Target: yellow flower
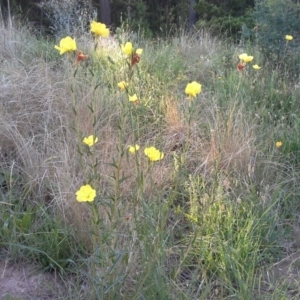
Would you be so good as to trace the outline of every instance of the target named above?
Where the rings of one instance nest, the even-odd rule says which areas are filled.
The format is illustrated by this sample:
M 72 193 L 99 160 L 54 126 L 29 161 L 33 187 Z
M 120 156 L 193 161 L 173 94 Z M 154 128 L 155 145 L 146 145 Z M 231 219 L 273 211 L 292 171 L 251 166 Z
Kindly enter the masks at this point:
M 287 41 L 291 41 L 293 38 L 294 37 L 290 35 L 286 35 L 285 38 Z
M 160 160 L 164 158 L 164 153 L 159 151 L 159 150 L 154 147 L 148 147 L 144 149 L 144 154 L 148 157 L 150 161 L 156 161 Z
M 243 53 L 239 55 L 240 60 L 244 60 L 244 58 L 248 56 L 246 53 Z
M 130 42 L 126 42 L 125 45 L 121 45 L 121 49 L 123 53 L 129 56 L 132 56 L 134 52 L 134 50 L 133 44 Z M 143 49 L 139 48 L 135 51 L 135 52 L 137 55 L 141 55 L 143 51 Z
M 96 190 L 94 190 L 88 183 L 87 185 L 81 186 L 81 187 L 76 193 L 76 198 L 78 202 L 90 202 L 94 201 L 94 200 L 96 196 Z
M 240 60 L 242 60 L 243 62 L 244 58 L 246 58 L 248 55 L 245 53 L 243 53 L 239 55 Z
M 256 64 L 252 66 L 254 67 L 253 68 L 256 70 L 258 70 L 262 68 Z
M 199 94 L 200 93 L 202 88 L 201 84 L 200 84 L 195 81 L 194 81 L 191 83 L 187 84 L 186 88 L 185 89 L 185 93 L 191 97 L 193 98 L 197 96 L 197 94 Z
M 240 60 L 241 60 L 245 63 L 247 63 L 252 61 L 254 57 L 252 56 L 248 56 L 247 53 L 243 53 L 239 55 Z
M 91 136 L 86 137 L 83 139 L 83 143 L 84 143 L 90 147 L 94 145 L 94 144 L 98 142 L 98 138 L 93 136 L 94 135 L 89 135 Z
M 133 54 L 133 46 L 131 42 L 126 42 L 125 45 L 121 45 L 122 52 L 127 55 L 130 56 Z
M 97 36 L 101 36 L 105 38 L 109 36 L 109 30 L 106 26 L 105 24 L 99 22 L 93 21 L 92 21 L 90 25 L 90 31 L 96 35 Z
M 254 57 L 252 56 L 246 56 L 248 57 L 244 58 L 244 62 L 247 63 L 252 61 Z
M 136 54 L 141 55 L 143 51 L 143 49 L 139 48 L 136 50 Z
M 282 142 L 281 141 L 277 141 L 276 143 L 276 147 L 279 148 L 282 146 Z
M 134 145 L 136 146 L 133 146 L 129 145 L 128 150 L 129 152 L 133 154 L 140 149 L 140 146 L 136 144 Z
M 128 98 L 129 96 L 129 100 L 130 102 L 134 102 L 138 101 L 137 95 L 135 94 L 131 96 L 129 94 Z
M 128 83 L 124 81 L 122 81 L 117 84 L 119 88 L 123 91 L 124 90 L 128 87 Z
M 77 48 L 75 39 L 72 39 L 72 38 L 68 36 L 60 40 L 60 42 L 59 46 L 55 45 L 55 49 L 60 51 L 60 55 L 64 54 L 66 52 L 71 52 L 76 50 Z

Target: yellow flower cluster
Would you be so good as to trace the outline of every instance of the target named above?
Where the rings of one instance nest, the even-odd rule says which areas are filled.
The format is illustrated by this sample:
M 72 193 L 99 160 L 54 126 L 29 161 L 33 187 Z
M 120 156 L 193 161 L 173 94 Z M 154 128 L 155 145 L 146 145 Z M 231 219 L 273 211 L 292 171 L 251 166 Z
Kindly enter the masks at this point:
M 158 161 L 163 159 L 164 157 L 164 153 L 152 146 L 151 147 L 147 147 L 144 149 L 144 153 L 148 158 L 151 161 Z M 128 145 L 128 151 L 133 154 L 139 150 L 140 148 L 141 147 L 137 144 L 135 144 L 135 146 Z
M 127 55 L 130 56 L 132 56 L 134 53 L 134 48 L 132 43 L 130 42 L 126 42 L 124 46 L 122 43 L 121 48 L 122 52 Z M 140 48 L 135 51 L 136 54 L 141 55 L 143 51 L 144 50 Z
M 136 146 L 133 146 L 129 145 L 128 150 L 129 152 L 133 154 L 140 149 L 140 146 L 136 144 L 134 145 Z
M 243 53 L 239 55 L 240 62 L 237 67 L 238 70 L 241 71 L 242 71 L 244 67 L 245 67 L 247 63 L 252 62 L 254 58 L 253 56 L 249 56 L 247 53 Z M 286 41 L 290 41 L 293 40 L 293 36 L 289 35 L 286 35 L 285 37 Z M 262 68 L 258 65 L 256 64 L 252 66 L 254 68 L 252 69 L 258 70 Z
M 67 37 L 61 39 L 59 45 L 60 46 L 55 45 L 54 48 L 59 51 L 60 51 L 60 55 L 61 55 L 67 52 L 71 53 L 72 52 L 77 50 L 77 47 L 75 39 L 70 38 L 72 37 L 67 36 Z M 101 36 L 105 38 L 109 36 L 109 30 L 106 26 L 106 25 L 99 22 L 93 21 L 92 21 L 90 25 L 90 31 L 96 36 Z
M 139 62 L 143 49 L 134 49 L 132 42 L 127 42 L 121 45 L 121 49 L 124 54 L 128 56 L 131 61 L 131 68 L 134 64 Z M 76 199 L 80 202 L 94 202 L 97 192 L 88 184 L 82 186 L 76 193 Z M 65 38 L 61 39 L 59 46 L 55 45 L 55 49 L 59 50 L 61 55 L 67 52 L 75 51 L 77 48 L 75 39 L 68 36 Z M 153 146 L 149 147 L 144 147 L 144 155 L 152 162 L 158 161 L 164 158 L 165 154 Z M 90 30 L 95 36 L 108 37 L 109 35 L 109 30 L 106 25 L 95 21 L 92 21 L 90 25 L 91 26 Z M 185 92 L 190 98 L 195 98 L 202 90 L 202 85 L 194 80 L 186 85 Z M 117 85 L 122 91 L 127 90 L 128 101 L 138 103 L 138 98 L 136 94 L 129 94 L 128 89 L 129 83 L 125 81 L 120 81 Z M 253 61 L 254 57 L 245 53 L 239 55 L 240 62 L 238 65 L 238 70 L 242 71 L 246 64 Z M 98 142 L 98 138 L 93 135 L 90 135 L 82 140 L 83 143 L 90 147 L 94 145 Z M 140 145 L 136 144 L 133 146 L 129 144 L 128 149 L 129 153 L 134 154 L 140 149 Z M 258 64 L 254 64 L 252 69 L 258 70 L 262 68 Z M 278 149 L 282 146 L 282 141 L 277 141 L 275 144 Z M 291 41 L 294 38 L 290 35 L 286 35 L 285 37 L 287 41 Z M 80 57 L 84 56 L 80 50 Z
M 248 56 L 247 53 L 243 53 L 239 55 L 240 60 L 245 63 L 248 63 L 252 61 L 254 57 L 252 56 Z
M 247 54 L 247 53 L 243 53 L 239 55 L 240 62 L 238 63 L 237 67 L 238 71 L 240 71 L 241 72 L 247 64 L 248 63 L 253 61 L 254 57 Z M 252 69 L 258 70 L 262 68 L 258 65 L 256 64 L 252 66 L 254 68 Z
M 81 187 L 76 193 L 76 198 L 78 202 L 93 202 L 96 196 L 96 190 L 94 190 L 88 183 L 87 185 L 81 186 Z M 82 142 L 90 147 L 94 145 L 94 144 L 98 142 L 98 138 L 93 135 L 89 135 L 91 136 L 85 137 L 82 141 Z

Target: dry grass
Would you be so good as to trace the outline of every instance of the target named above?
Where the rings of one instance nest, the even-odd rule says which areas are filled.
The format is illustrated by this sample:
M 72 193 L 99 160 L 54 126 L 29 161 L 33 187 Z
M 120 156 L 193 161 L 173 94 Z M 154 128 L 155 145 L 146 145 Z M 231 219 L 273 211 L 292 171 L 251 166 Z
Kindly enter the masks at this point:
M 0 108 L 0 139 L 2 159 L 6 161 L 8 169 L 11 161 L 14 161 L 14 172 L 22 174 L 24 184 L 32 196 L 33 201 L 46 202 L 57 208 L 64 218 L 77 226 L 84 228 L 85 224 L 84 208 L 75 201 L 74 194 L 78 187 L 84 183 L 82 175 L 82 167 L 79 162 L 76 148 L 79 140 L 92 132 L 96 131 L 100 141 L 95 147 L 95 152 L 99 159 L 99 173 L 104 175 L 102 179 L 102 190 L 104 194 L 110 194 L 113 183 L 107 176 L 113 174 L 113 168 L 107 164 L 117 156 L 116 145 L 118 141 L 118 133 L 114 125 L 116 119 L 120 113 L 120 109 L 108 103 L 119 101 L 119 94 L 111 95 L 105 87 L 100 87 L 95 94 L 92 86 L 68 75 L 68 67 L 64 72 L 38 58 L 25 66 L 15 61 L 22 60 L 23 50 L 17 42 L 21 42 L 23 33 L 17 30 L 10 32 L 2 28 L 4 33 L 0 48 L 1 54 L 10 53 L 1 69 L 4 75 L 0 83 L 0 89 L 2 90 Z M 121 192 L 124 198 L 130 198 L 135 178 L 135 171 L 133 162 L 124 158 L 122 162 L 122 169 L 129 178 L 126 183 L 121 186 Z M 167 181 L 168 166 L 155 166 L 156 180 L 159 185 Z M 86 105 L 94 101 L 94 107 L 98 122 L 96 127 L 91 126 L 93 116 Z M 77 115 L 75 117 L 72 110 L 73 96 L 71 90 L 72 85 L 76 86 Z M 72 129 L 74 121 L 78 125 L 77 132 Z M 7 49 L 6 38 L 10 41 L 11 49 Z M 152 190 L 148 187 L 150 178 L 148 178 L 145 185 L 147 189 Z M 126 128 L 125 131 L 129 133 L 128 140 L 130 142 L 130 129 Z M 128 209 L 124 209 L 125 216 Z
M 25 52 L 23 39 L 28 33 L 12 29 L 1 28 L 2 36 L 0 47 L 0 52 L 5 59 L 1 66 L 3 75 L 0 83 L 1 95 L 0 141 L 2 145 L 2 157 L 9 161 L 13 159 L 18 171 L 25 175 L 26 180 L 25 184 L 40 201 L 50 201 L 54 206 L 58 206 L 63 215 L 76 216 L 73 222 L 79 224 L 81 220 L 82 208 L 75 203 L 74 194 L 78 187 L 84 182 L 76 148 L 79 140 L 93 132 L 97 133 L 100 141 L 95 147 L 95 152 L 100 161 L 98 173 L 103 174 L 101 187 L 104 194 L 109 194 L 113 184 L 107 176 L 113 174 L 113 168 L 107 164 L 117 157 L 116 145 L 118 141 L 118 132 L 115 126 L 115 121 L 121 112 L 121 108 L 113 104 L 121 100 L 119 93 L 111 93 L 105 85 L 101 85 L 95 93 L 92 81 L 82 79 L 79 74 L 75 79 L 70 73 L 65 60 L 61 59 L 62 67 L 50 64 L 41 59 L 33 59 L 30 63 L 22 64 L 22 58 Z M 256 128 L 253 120 L 246 118 L 244 108 L 232 106 L 222 112 L 211 94 L 204 92 L 197 101 L 191 125 L 191 136 L 186 162 L 191 173 L 209 176 L 216 166 L 227 174 L 236 173 L 245 176 L 252 176 L 256 154 Z M 180 152 L 186 141 L 188 126 L 183 110 L 187 104 L 187 100 L 174 94 L 167 93 L 162 96 L 164 120 L 162 135 L 162 145 L 167 157 L 161 164 L 154 166 L 155 183 L 159 188 L 169 185 L 173 167 L 173 153 Z M 182 35 L 173 41 L 173 46 L 183 53 L 183 57 L 199 59 L 203 62 L 210 60 L 218 50 L 218 42 L 200 31 L 194 36 Z M 122 164 L 122 170 L 128 179 L 121 187 L 122 196 L 129 200 L 135 181 L 135 172 L 134 163 L 124 157 Z M 110 48 L 112 52 L 119 50 L 115 40 L 111 39 L 105 42 L 99 40 L 98 47 Z M 89 41 L 89 36 L 82 36 L 77 40 L 83 43 L 88 51 L 92 50 L 94 44 Z M 98 125 L 92 126 L 93 117 L 87 105 L 93 102 Z M 76 87 L 77 116 L 72 111 L 74 100 L 70 86 Z M 154 141 L 151 134 L 147 134 L 138 141 L 148 145 Z M 132 137 L 131 128 L 127 126 L 124 130 L 126 139 L 131 145 Z M 212 67 L 209 63 L 206 67 L 202 64 L 197 67 L 200 72 L 208 72 Z M 151 196 L 151 185 L 150 178 L 146 178 L 145 188 Z M 74 122 L 78 125 L 76 131 L 72 129 Z M 151 133 L 151 124 L 146 124 L 149 128 L 149 133 Z M 84 71 L 80 66 L 78 72 Z M 194 63 L 189 60 L 189 65 Z
M 187 157 L 190 169 L 199 174 L 206 175 L 210 175 L 215 167 L 228 173 L 235 172 L 243 176 L 249 175 L 249 165 L 251 165 L 251 174 L 253 171 L 253 161 L 258 151 L 256 142 L 257 136 L 257 130 L 256 126 L 252 120 L 246 118 L 243 107 L 236 108 L 234 107 L 230 108 L 226 111 L 221 111 L 217 104 L 203 96 L 195 109 L 199 114 L 195 113 L 191 126 L 190 148 Z M 188 125 L 180 114 L 176 103 L 167 99 L 166 112 L 166 133 L 165 140 L 167 149 L 175 150 L 183 146 L 186 141 Z M 206 101 L 210 101 L 209 106 Z
M 191 65 L 187 70 L 178 72 L 178 78 L 171 80 L 158 80 L 165 73 L 172 76 L 172 66 L 158 74 L 150 68 L 156 54 L 146 54 L 141 64 L 139 79 L 132 80 L 141 99 L 140 106 L 135 107 L 133 113 L 142 120 L 139 129 L 143 134 L 137 137 L 127 114 L 122 125 L 122 139 L 117 125 L 123 113 L 122 100 L 127 97 L 115 88 L 117 81 L 122 80 L 124 69 L 118 67 L 123 63 L 118 52 L 120 47 L 114 38 L 98 42 L 98 54 L 91 55 L 95 45 L 87 34 L 77 38 L 84 47 L 83 52 L 92 56 L 90 62 L 78 68 L 76 78 L 67 58 L 56 58 L 48 48 L 47 57 L 55 57 L 55 60 L 45 60 L 45 55 L 30 57 L 31 53 L 36 53 L 28 31 L 2 27 L 0 31 L 0 66 L 1 70 L 0 85 L 0 166 L 21 177 L 27 201 L 44 204 L 52 208 L 65 222 L 77 229 L 79 239 L 89 250 L 93 245 L 86 233 L 91 217 L 89 209 L 76 201 L 75 194 L 79 187 L 87 182 L 90 157 L 80 157 L 77 150 L 84 137 L 94 133 L 100 140 L 92 149 L 98 160 L 97 172 L 102 177 L 97 183 L 103 202 L 114 197 L 116 182 L 111 176 L 117 171 L 110 163 L 120 157 L 119 172 L 127 178 L 119 186 L 120 198 L 116 223 L 118 239 L 115 245 L 118 251 L 127 249 L 129 258 L 126 266 L 127 280 L 126 287 L 133 291 L 145 264 L 151 262 L 153 249 L 163 256 L 158 239 L 159 233 L 169 229 L 169 222 L 175 228 L 183 220 L 167 221 L 160 210 L 163 206 L 166 194 L 171 193 L 174 185 L 174 159 L 183 153 L 185 173 L 182 177 L 181 188 L 185 189 L 189 177 L 211 179 L 214 172 L 218 173 L 219 186 L 227 196 L 231 190 L 236 188 L 238 195 L 241 188 L 247 189 L 251 185 L 264 186 L 259 196 L 269 204 L 279 182 L 292 187 L 291 195 L 298 188 L 297 173 L 283 163 L 277 162 L 282 158 L 276 149 L 269 152 L 267 156 L 260 156 L 265 132 L 259 132 L 256 119 L 248 117 L 246 107 L 236 101 L 243 93 L 237 94 L 238 87 L 233 87 L 235 92 L 225 108 L 220 105 L 221 98 L 229 95 L 210 92 L 203 84 L 203 91 L 192 104 L 185 98 L 183 86 L 190 80 L 205 80 L 214 79 L 217 67 L 214 60 L 220 50 L 220 42 L 203 32 L 190 36 L 183 34 L 171 42 L 174 49 L 168 58 L 172 63 L 173 56 L 179 55 L 178 66 L 183 60 L 185 66 Z M 137 154 L 140 170 L 144 170 L 143 194 L 143 205 L 151 212 L 144 217 L 142 206 L 135 203 L 139 195 L 137 167 L 134 157 L 127 150 L 127 146 L 137 142 L 142 148 Z M 164 159 L 151 167 L 151 172 L 147 173 L 148 162 L 143 153 L 143 147 L 154 145 L 165 153 Z M 117 64 L 108 67 L 104 76 L 103 62 L 108 52 Z M 85 67 L 93 67 L 92 63 L 98 64 L 95 76 L 91 76 Z M 107 211 L 103 209 L 100 214 L 106 225 L 110 225 Z M 139 226 L 149 226 L 149 232 L 143 231 L 138 239 Z M 189 123 L 187 114 L 189 104 L 193 106 L 192 117 Z M 156 222 L 165 221 L 163 228 L 156 228 Z M 159 53 L 163 58 L 167 51 L 163 46 Z M 146 246 L 151 245 L 149 253 L 143 252 Z M 92 104 L 94 113 L 87 107 Z M 187 230 L 183 224 L 183 235 Z M 95 89 L 99 79 L 101 84 Z M 123 149 L 117 149 L 122 143 Z M 136 219 L 131 218 L 136 213 Z M 142 239 L 147 237 L 147 243 Z

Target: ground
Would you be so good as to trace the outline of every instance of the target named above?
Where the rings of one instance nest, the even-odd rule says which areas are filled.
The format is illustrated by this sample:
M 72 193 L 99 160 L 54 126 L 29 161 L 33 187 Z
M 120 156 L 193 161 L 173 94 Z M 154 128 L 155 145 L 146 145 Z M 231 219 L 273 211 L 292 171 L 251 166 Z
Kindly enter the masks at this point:
M 43 272 L 32 266 L 21 263 L 9 263 L 8 261 L 2 260 L 0 263 L 0 300 L 30 300 L 35 299 L 44 300 L 57 299 L 58 295 L 61 294 L 61 285 L 58 278 L 53 274 Z
M 22 263 L 13 263 L 3 260 L 0 263 L 0 300 L 41 300 L 68 299 L 64 290 L 62 282 L 55 274 L 43 271 L 34 266 Z M 269 294 L 273 292 L 275 287 L 280 285 L 285 288 L 292 299 L 296 299 L 295 296 L 298 297 L 300 288 L 300 250 L 286 257 L 272 266 L 265 269 L 263 282 L 266 283 L 261 285 L 261 290 L 260 295 L 265 294 Z

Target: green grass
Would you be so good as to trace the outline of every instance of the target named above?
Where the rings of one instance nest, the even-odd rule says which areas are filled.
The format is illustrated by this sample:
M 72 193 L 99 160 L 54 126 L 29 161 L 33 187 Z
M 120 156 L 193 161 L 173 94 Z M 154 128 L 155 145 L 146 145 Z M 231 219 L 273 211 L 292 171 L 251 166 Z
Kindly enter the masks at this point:
M 0 173 L 0 254 L 2 258 L 34 264 L 46 272 L 58 272 L 64 283 L 63 299 L 190 299 L 297 299 L 300 291 L 287 281 L 283 285 L 284 272 L 275 281 L 270 276 L 275 265 L 299 250 L 292 237 L 298 229 L 299 209 L 299 87 L 286 70 L 274 69 L 267 63 L 257 72 L 249 64 L 240 74 L 236 69 L 239 54 L 246 51 L 239 46 L 218 41 L 207 33 L 181 34 L 168 40 L 138 39 L 136 46 L 144 49 L 140 62 L 132 68 L 128 66 L 116 39 L 101 40 L 95 53 L 92 38 L 87 34 L 77 39 L 77 46 L 90 57 L 79 66 L 74 65 L 75 56 L 59 56 L 54 47 L 56 43 L 33 37 L 23 39 L 31 34 L 28 30 L 20 32 L 16 25 L 13 29 L 1 28 L 0 53 L 6 59 L 1 62 L 0 79 Z M 84 184 L 89 184 L 98 192 L 95 201 L 89 204 L 76 201 L 76 192 Z M 184 93 L 185 85 L 195 80 L 202 84 L 202 92 L 192 101 Z M 162 160 L 150 163 L 142 152 L 148 146 L 154 146 L 165 154 Z M 82 139 L 92 134 L 98 137 L 98 142 L 90 148 L 82 143 Z M 251 43 L 246 50 L 261 62 L 262 55 Z M 124 79 L 130 83 L 127 91 L 120 91 L 116 84 Z M 128 153 L 128 145 L 140 144 L 141 149 L 134 154 Z M 131 40 L 131 34 L 120 31 L 119 38 L 124 42 Z M 137 94 L 138 104 L 128 102 L 128 95 Z M 280 140 L 284 144 L 279 148 L 274 144 Z

